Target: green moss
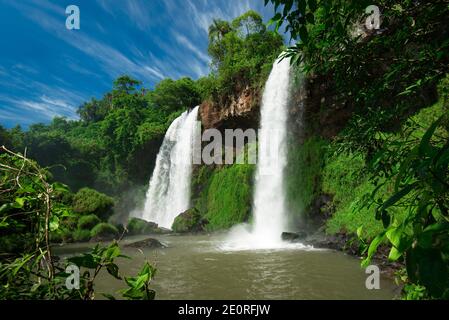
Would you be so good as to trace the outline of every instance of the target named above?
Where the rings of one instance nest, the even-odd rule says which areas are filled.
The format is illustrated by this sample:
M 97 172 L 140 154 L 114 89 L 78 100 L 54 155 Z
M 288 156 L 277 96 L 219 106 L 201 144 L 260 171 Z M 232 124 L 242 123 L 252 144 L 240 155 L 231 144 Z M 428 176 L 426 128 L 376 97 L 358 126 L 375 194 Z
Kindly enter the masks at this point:
M 201 215 L 197 209 L 193 208 L 183 213 L 177 217 L 176 218 L 173 224 L 172 229 L 174 232 L 181 233 L 190 232 L 201 231 L 201 227 L 200 223 L 202 219 Z
M 335 233 L 344 232 L 355 234 L 359 227 L 363 227 L 363 237 L 370 239 L 379 233 L 384 230 L 382 222 L 375 219 L 375 206 L 368 208 L 361 205 L 362 201 L 368 197 L 368 199 L 376 187 L 369 181 L 365 160 L 362 154 L 357 153 L 355 154 L 335 154 L 328 157 L 323 171 L 322 190 L 326 193 L 333 195 L 333 214 L 326 224 L 326 231 L 331 234 Z M 414 125 L 416 129 L 412 133 L 411 137 L 421 139 L 427 129 L 445 110 L 442 101 L 431 107 L 422 109 L 419 113 L 411 117 L 406 125 L 409 126 Z M 388 184 L 382 185 L 375 196 L 386 200 L 393 192 L 393 181 Z M 389 209 L 390 213 L 396 220 L 401 221 L 407 213 L 403 209 L 396 207 Z M 399 134 L 388 134 L 388 139 L 392 142 L 403 143 L 404 138 Z M 331 154 L 332 150 L 328 153 Z
M 117 236 L 119 233 L 118 229 L 114 226 L 108 223 L 100 223 L 93 228 L 90 233 L 91 238 L 109 238 Z
M 76 242 L 86 242 L 90 240 L 91 236 L 91 234 L 90 230 L 78 229 L 73 232 L 73 240 Z
M 331 218 L 326 222 L 326 231 L 331 234 L 342 232 L 356 234 L 358 228 L 363 226 L 364 234 L 367 238 L 371 238 L 383 230 L 382 223 L 375 219 L 375 215 L 373 209 L 361 208 L 360 203 L 364 196 L 372 192 L 375 188 L 369 181 L 367 177 L 364 173 L 364 169 L 366 164 L 362 155 L 358 154 L 354 155 L 350 154 L 340 154 L 328 158 L 323 173 L 323 192 L 333 195 L 333 200 L 334 212 Z
M 195 178 L 194 187 L 197 191 L 198 197 L 195 201 L 195 206 L 203 217 L 208 221 L 207 230 L 211 231 L 216 230 L 229 228 L 236 224 L 241 223 L 247 220 L 251 211 L 253 177 L 255 166 L 247 164 L 235 164 L 235 165 L 212 169 L 205 166 L 201 167 Z
M 91 215 L 85 216 L 80 217 L 77 227 L 81 230 L 90 230 L 96 226 L 97 224 L 101 223 L 101 221 L 96 215 L 92 214 Z
M 128 231 L 130 235 L 137 235 L 150 233 L 156 231 L 156 225 L 153 223 L 148 222 L 144 220 L 136 218 L 131 218 L 128 223 L 127 228 Z
M 296 216 L 303 216 L 308 214 L 308 210 L 316 196 L 320 193 L 321 181 L 321 173 L 324 162 L 324 156 L 326 151 L 327 141 L 315 137 L 307 140 L 301 145 L 290 145 L 288 151 L 288 165 L 286 169 L 286 197 L 289 209 Z
M 89 188 L 83 188 L 77 192 L 73 199 L 73 208 L 76 213 L 88 215 L 90 214 L 94 214 L 101 218 L 101 219 L 106 220 L 113 214 L 112 209 L 114 205 L 114 201 L 113 198 Z

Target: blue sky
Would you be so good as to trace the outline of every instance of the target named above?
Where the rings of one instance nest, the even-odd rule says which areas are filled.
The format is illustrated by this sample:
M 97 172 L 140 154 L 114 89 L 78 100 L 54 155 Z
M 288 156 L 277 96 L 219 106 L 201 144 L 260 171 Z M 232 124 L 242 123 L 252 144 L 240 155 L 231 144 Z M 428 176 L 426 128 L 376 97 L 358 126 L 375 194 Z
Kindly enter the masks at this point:
M 251 9 L 261 12 L 266 22 L 273 16 L 273 7 L 264 7 L 264 0 L 52 0 L 0 0 L 0 124 L 6 127 L 12 127 L 19 124 L 26 128 L 30 124 L 38 122 L 48 123 L 54 116 L 64 116 L 70 119 L 77 119 L 76 109 L 83 102 L 93 97 L 101 98 L 111 87 L 113 79 L 122 74 L 129 74 L 144 82 L 145 86 L 151 88 L 162 79 L 167 77 L 175 79 L 185 76 L 195 79 L 208 73 L 210 60 L 207 54 L 207 30 L 213 18 L 231 19 Z M 66 17 L 65 10 L 68 5 L 76 5 L 80 8 L 81 30 L 68 30 L 65 26 Z

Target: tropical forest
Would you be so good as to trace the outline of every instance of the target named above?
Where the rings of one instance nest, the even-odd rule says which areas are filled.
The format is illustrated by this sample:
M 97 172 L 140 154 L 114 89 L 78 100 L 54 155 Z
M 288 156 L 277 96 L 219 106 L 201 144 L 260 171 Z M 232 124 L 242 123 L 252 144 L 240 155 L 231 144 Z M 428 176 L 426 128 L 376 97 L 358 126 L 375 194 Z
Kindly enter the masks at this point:
M 21 32 L 46 32 L 24 43 L 0 32 L 8 47 L 0 56 L 0 300 L 447 300 L 449 291 L 449 0 L 271 0 L 227 1 L 82 1 L 67 8 L 57 1 L 26 1 L 21 4 L 0 0 L 1 25 L 11 23 L 18 40 Z M 57 72 L 59 60 L 78 62 L 72 71 Z M 52 92 L 62 92 L 65 100 L 52 96 Z M 93 29 L 104 21 L 103 30 Z

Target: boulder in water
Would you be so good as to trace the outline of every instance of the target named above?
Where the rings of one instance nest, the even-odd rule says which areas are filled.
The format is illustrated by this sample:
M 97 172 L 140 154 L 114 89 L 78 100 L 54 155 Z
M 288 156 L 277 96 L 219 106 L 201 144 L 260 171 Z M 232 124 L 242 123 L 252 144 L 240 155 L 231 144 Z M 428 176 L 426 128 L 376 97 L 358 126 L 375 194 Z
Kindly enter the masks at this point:
M 203 219 L 199 212 L 196 208 L 192 208 L 177 216 L 173 224 L 172 229 L 175 232 L 180 233 L 199 232 L 204 231 L 204 227 L 207 223 L 207 221 Z
M 302 231 L 295 233 L 287 232 L 283 232 L 281 236 L 282 240 L 285 241 L 296 242 L 302 240 L 303 240 L 307 237 L 307 233 Z
M 159 228 L 157 224 L 152 222 L 148 222 L 144 220 L 137 218 L 131 218 L 128 223 L 127 228 L 129 236 L 130 235 L 141 235 L 154 233 L 156 234 L 160 234 L 170 232 L 169 230 L 161 228 Z
M 144 240 L 131 243 L 125 246 L 126 247 L 141 249 L 150 249 L 165 248 L 166 246 L 161 243 L 161 242 L 157 240 L 152 238 L 149 238 Z

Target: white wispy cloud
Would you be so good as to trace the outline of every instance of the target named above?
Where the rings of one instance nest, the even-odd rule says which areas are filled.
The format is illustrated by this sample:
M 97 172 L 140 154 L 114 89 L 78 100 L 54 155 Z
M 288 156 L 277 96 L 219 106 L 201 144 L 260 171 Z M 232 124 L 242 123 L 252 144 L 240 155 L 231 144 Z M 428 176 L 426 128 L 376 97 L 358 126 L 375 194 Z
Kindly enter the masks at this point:
M 209 26 L 215 18 L 230 20 L 253 8 L 259 11 L 264 9 L 262 0 L 100 0 L 88 2 L 94 9 L 102 11 L 102 15 L 92 15 L 92 10 L 85 10 L 86 2 L 80 2 L 82 25 L 81 31 L 70 31 L 65 28 L 65 3 L 46 0 L 12 1 L 0 0 L 0 3 L 16 8 L 18 12 L 47 33 L 49 37 L 57 39 L 62 52 L 58 62 L 68 74 L 75 72 L 78 78 L 95 78 L 96 83 L 105 88 L 110 87 L 110 81 L 120 75 L 129 74 L 148 84 L 152 85 L 167 77 L 175 79 L 187 76 L 194 78 L 204 76 L 209 72 L 210 58 L 207 53 L 207 35 Z M 8 100 L 0 96 L 0 119 L 14 116 L 18 119 L 28 112 L 37 119 L 51 119 L 54 115 L 76 118 L 76 107 L 95 93 L 89 87 L 71 83 L 70 78 L 61 73 L 51 74 L 41 66 L 17 61 L 6 68 L 0 66 L 0 86 L 6 89 L 0 92 L 16 92 Z M 265 11 L 264 18 L 271 17 L 272 12 Z M 51 85 L 46 83 L 44 79 L 55 79 Z M 76 50 L 77 54 L 66 53 Z
M 13 115 L 17 118 L 27 114 L 31 121 L 35 121 L 37 119 L 46 120 L 50 120 L 57 116 L 62 116 L 72 120 L 77 118 L 75 107 L 68 102 L 63 100 L 46 96 L 41 96 L 35 100 L 29 99 L 20 99 L 2 96 L 0 96 L 0 102 L 6 103 L 11 107 L 2 107 L 0 114 L 0 118 L 5 118 L 9 119 Z
M 151 18 L 149 13 L 148 6 L 146 6 L 144 1 L 138 0 L 127 0 L 129 1 L 125 1 L 127 14 L 134 22 L 138 28 L 142 30 L 146 30 L 150 26 L 151 22 Z
M 210 57 L 197 47 L 188 39 L 183 35 L 178 33 L 177 32 L 174 36 L 174 37 L 178 42 L 178 43 L 182 45 L 193 53 L 194 53 L 196 57 L 207 64 L 209 64 L 211 60 Z

